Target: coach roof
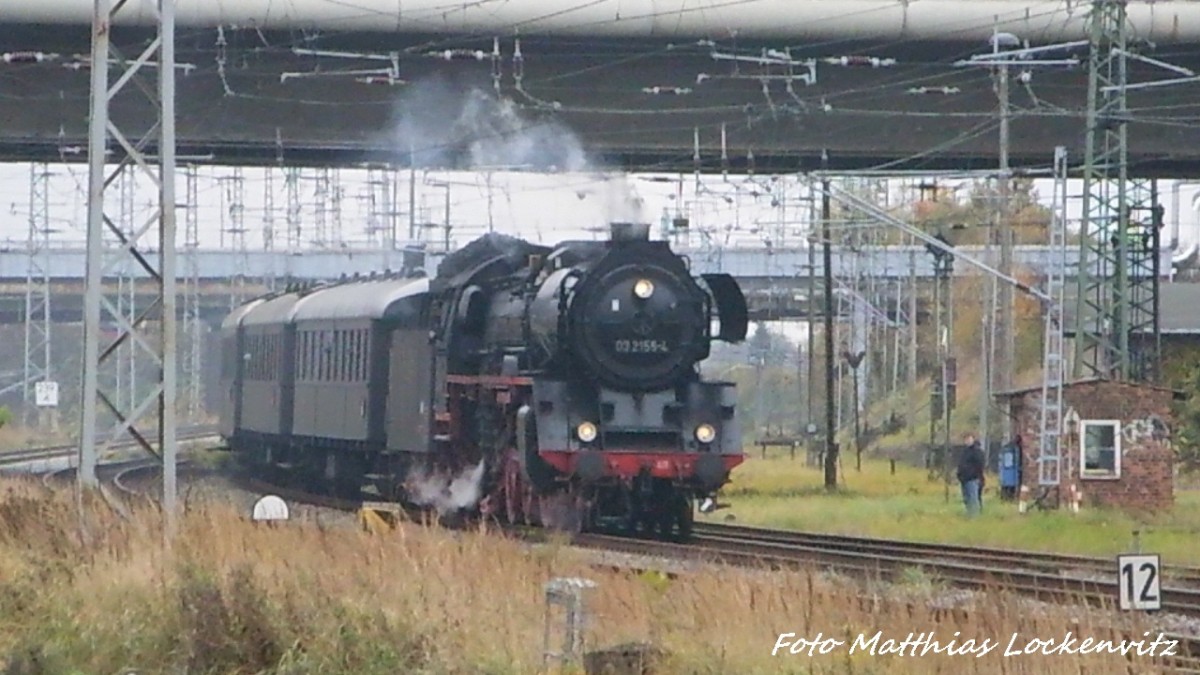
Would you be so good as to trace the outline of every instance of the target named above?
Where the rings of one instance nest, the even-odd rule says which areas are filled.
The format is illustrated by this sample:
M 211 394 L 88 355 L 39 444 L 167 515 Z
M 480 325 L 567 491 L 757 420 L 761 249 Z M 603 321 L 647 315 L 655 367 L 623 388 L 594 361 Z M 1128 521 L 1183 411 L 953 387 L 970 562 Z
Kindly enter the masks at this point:
M 290 293 L 265 300 L 254 309 L 241 321 L 244 327 L 280 324 L 291 322 L 293 314 L 298 302 L 302 298 L 296 293 Z
M 226 332 L 235 330 L 245 315 L 263 303 L 262 299 L 255 299 L 233 309 L 223 320 L 221 326 L 222 331 Z
M 427 292 L 429 288 L 429 278 L 353 282 L 340 284 L 316 291 L 302 298 L 297 304 L 293 317 L 295 321 L 315 321 L 341 319 L 379 319 L 389 317 L 399 309 L 394 307 L 398 301 Z

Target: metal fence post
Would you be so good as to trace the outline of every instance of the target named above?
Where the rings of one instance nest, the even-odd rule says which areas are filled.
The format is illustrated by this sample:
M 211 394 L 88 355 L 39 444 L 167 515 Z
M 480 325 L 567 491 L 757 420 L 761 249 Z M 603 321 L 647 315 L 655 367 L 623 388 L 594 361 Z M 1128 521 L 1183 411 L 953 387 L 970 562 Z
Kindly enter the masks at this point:
M 583 578 L 555 578 L 545 584 L 545 614 L 543 656 L 544 665 L 548 666 L 553 658 L 561 664 L 566 665 L 579 662 L 583 654 L 586 614 L 583 598 L 583 590 L 596 587 L 596 583 Z M 551 650 L 551 615 L 553 605 L 564 607 L 566 612 L 562 650 L 557 652 Z

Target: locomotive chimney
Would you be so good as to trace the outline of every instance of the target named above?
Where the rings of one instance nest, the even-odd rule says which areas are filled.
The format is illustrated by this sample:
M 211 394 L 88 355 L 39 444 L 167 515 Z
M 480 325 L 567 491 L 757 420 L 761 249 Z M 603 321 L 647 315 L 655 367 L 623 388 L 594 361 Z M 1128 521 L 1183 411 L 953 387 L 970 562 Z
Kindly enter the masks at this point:
M 610 226 L 611 241 L 619 243 L 628 242 L 645 241 L 649 240 L 650 225 L 646 223 L 612 222 Z

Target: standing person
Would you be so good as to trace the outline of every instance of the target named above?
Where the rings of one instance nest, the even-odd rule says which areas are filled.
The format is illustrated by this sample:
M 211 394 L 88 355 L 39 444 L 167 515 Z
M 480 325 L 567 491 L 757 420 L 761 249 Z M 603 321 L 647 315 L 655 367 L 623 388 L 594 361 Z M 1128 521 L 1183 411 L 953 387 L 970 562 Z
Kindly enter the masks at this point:
M 960 454 L 957 469 L 957 477 L 961 486 L 964 503 L 969 516 L 977 515 L 981 509 L 981 498 L 984 480 L 984 471 L 985 459 L 981 447 L 973 434 L 967 433 L 964 438 L 965 446 Z

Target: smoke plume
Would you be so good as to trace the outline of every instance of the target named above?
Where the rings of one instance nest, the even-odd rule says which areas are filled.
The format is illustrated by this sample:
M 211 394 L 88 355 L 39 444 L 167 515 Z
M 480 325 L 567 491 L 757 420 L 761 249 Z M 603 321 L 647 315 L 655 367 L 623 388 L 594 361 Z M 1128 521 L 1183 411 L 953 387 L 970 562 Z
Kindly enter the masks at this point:
M 402 158 L 411 153 L 415 164 L 422 167 L 466 170 L 488 168 L 509 168 L 548 172 L 574 172 L 588 169 L 589 160 L 578 137 L 560 122 L 549 118 L 539 119 L 525 113 L 510 99 L 497 97 L 476 86 L 455 86 L 438 77 L 414 83 L 399 99 L 395 112 L 395 124 L 391 139 Z
M 579 136 L 563 123 L 547 114 L 526 110 L 512 100 L 480 87 L 435 77 L 416 82 L 404 91 L 396 105 L 388 140 L 403 164 L 410 158 L 417 167 L 456 170 L 512 170 L 574 175 L 561 177 L 563 189 L 575 189 L 583 207 L 596 211 L 603 222 L 647 222 L 643 202 L 624 173 L 606 172 L 601 162 L 587 152 Z M 580 173 L 590 173 L 601 179 L 579 190 Z
M 596 191 L 606 222 L 647 222 L 643 199 L 637 193 L 633 185 L 629 182 L 628 177 L 622 174 L 611 175 Z
M 455 475 L 448 475 L 444 473 L 415 470 L 408 477 L 405 487 L 410 497 L 417 505 L 434 507 L 442 516 L 472 507 L 479 501 L 481 494 L 481 485 L 486 462 L 482 460 L 477 465 L 465 469 Z

